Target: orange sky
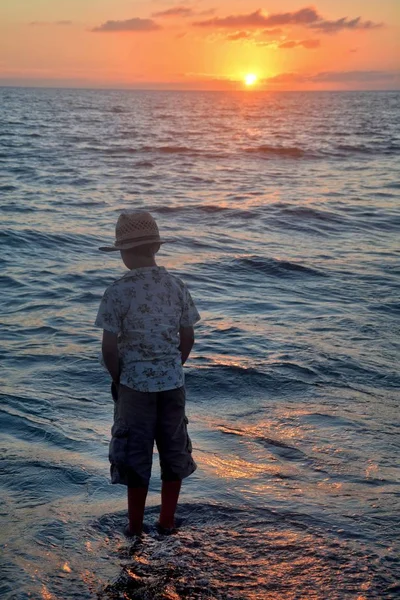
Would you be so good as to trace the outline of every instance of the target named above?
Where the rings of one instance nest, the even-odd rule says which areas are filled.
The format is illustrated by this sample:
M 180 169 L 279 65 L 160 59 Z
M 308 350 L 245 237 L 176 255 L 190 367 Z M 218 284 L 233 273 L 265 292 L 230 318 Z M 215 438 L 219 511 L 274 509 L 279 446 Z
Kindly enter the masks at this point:
M 215 0 L 11 0 L 0 0 L 0 85 L 52 85 L 57 86 L 216 89 L 244 88 L 244 77 L 251 72 L 259 78 L 253 87 L 260 89 L 400 89 L 400 0 L 320 0 L 314 5 L 292 0 Z

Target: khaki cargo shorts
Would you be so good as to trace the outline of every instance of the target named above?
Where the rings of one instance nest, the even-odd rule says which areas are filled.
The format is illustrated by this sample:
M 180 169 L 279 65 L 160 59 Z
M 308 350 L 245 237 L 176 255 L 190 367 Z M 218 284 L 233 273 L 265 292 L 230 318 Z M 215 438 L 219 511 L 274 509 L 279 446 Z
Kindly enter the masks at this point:
M 187 430 L 188 421 L 185 414 L 185 387 L 159 392 L 139 392 L 121 384 L 118 389 L 118 397 L 114 404 L 114 423 L 111 431 L 112 437 L 109 449 L 109 458 L 111 465 L 111 482 L 127 485 L 129 487 L 143 487 L 148 485 L 151 474 L 154 441 L 156 442 L 159 454 L 162 479 L 168 481 L 181 480 L 192 474 L 197 468 L 192 456 L 192 446 Z

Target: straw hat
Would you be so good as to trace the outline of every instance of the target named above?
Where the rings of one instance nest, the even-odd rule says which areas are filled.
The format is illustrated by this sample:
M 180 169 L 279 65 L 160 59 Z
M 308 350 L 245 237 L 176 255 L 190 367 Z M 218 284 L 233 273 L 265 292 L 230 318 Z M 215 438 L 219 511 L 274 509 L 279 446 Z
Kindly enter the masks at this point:
M 155 220 L 147 211 L 136 211 L 134 212 L 124 212 L 119 217 L 116 226 L 116 239 L 113 246 L 100 247 L 99 250 L 109 252 L 130 249 L 143 245 L 153 243 L 163 244 L 166 240 L 160 240 L 159 230 Z

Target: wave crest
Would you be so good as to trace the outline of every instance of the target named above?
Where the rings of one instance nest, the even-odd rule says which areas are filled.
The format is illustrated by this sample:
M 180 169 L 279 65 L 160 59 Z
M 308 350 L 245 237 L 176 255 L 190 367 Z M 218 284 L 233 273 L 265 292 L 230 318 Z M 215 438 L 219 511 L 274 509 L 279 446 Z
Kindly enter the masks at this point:
M 237 258 L 233 262 L 233 266 L 242 269 L 250 269 L 263 272 L 264 274 L 275 277 L 299 277 L 303 276 L 320 277 L 326 277 L 326 274 L 314 268 L 308 267 L 301 264 L 290 261 L 262 257 L 254 255 L 253 256 Z

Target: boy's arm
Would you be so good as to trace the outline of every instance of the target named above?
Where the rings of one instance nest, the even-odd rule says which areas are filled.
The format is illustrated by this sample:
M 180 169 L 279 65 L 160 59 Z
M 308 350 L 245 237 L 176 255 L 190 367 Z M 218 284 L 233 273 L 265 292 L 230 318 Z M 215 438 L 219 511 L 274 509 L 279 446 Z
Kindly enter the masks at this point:
M 180 344 L 179 348 L 181 353 L 182 361 L 182 365 L 184 365 L 188 358 L 195 341 L 194 330 L 193 326 L 185 327 L 181 326 L 179 330 Z
M 114 383 L 119 384 L 120 372 L 118 346 L 117 340 L 118 338 L 117 334 L 104 330 L 103 329 L 102 348 L 102 354 L 105 365 L 111 376 Z

